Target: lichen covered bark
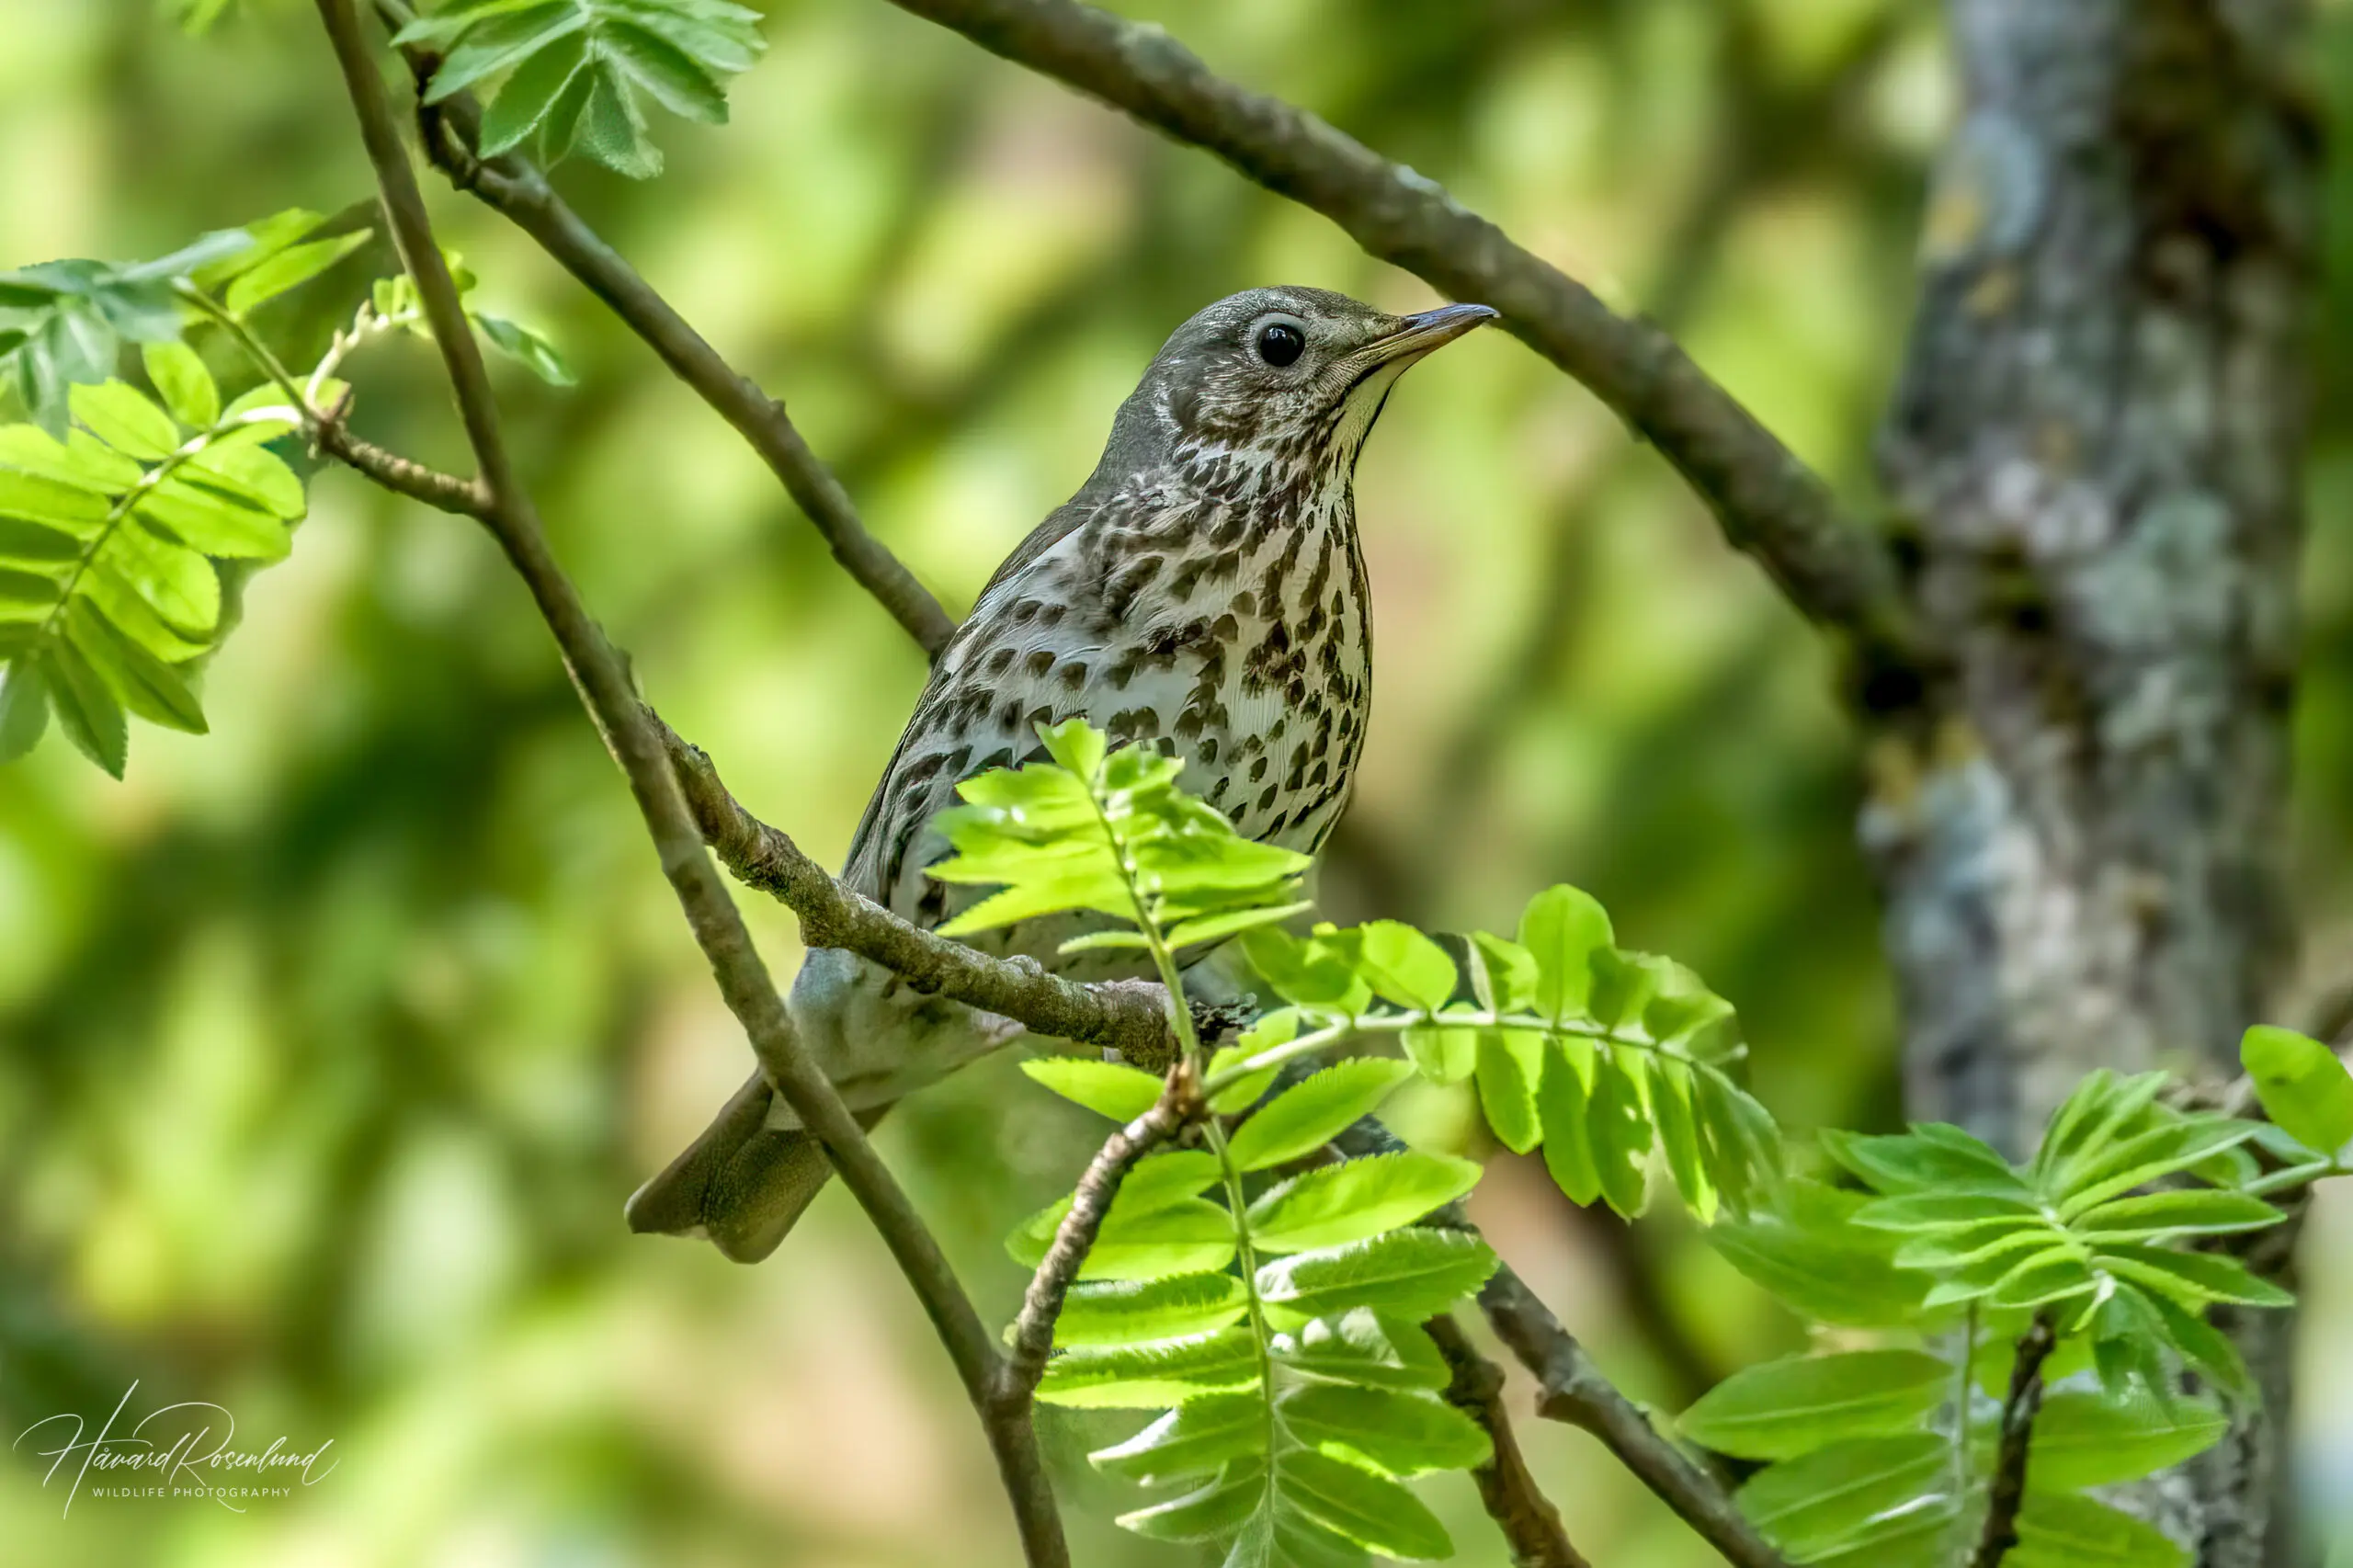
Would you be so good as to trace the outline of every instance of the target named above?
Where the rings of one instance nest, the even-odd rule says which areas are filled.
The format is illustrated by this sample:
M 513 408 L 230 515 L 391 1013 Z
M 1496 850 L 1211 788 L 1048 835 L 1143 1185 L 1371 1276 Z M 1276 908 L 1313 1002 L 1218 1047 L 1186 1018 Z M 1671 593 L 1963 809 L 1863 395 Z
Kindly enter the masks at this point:
M 1964 108 L 1936 175 L 1926 226 L 1920 311 L 1881 443 L 1881 466 L 1912 554 L 1913 592 L 1950 664 L 1889 716 L 1862 828 L 1885 885 L 1887 942 L 1906 1006 L 1906 1100 L 1913 1115 L 1955 1120 L 2015 1151 L 2091 1068 L 2227 1064 L 2243 1027 L 2263 1017 L 2293 953 L 2284 835 L 2307 371 L 2305 330 L 2317 216 L 2317 136 L 2295 75 L 2308 42 L 2302 0 L 1951 0 L 1948 9 Z M 2215 1568 L 2261 1564 L 2277 1456 L 2268 1424 L 2244 1429 L 2159 1512 Z M 2284 1328 L 2272 1321 L 2242 1340 L 2284 1406 Z

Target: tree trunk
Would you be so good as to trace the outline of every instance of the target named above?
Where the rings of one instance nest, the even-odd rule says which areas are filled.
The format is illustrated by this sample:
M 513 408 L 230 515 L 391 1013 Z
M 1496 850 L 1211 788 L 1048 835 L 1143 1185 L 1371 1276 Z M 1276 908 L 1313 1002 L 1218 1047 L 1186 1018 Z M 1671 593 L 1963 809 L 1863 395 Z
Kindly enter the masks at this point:
M 2275 1002 L 2295 945 L 2284 854 L 2307 374 L 2305 318 L 2316 260 L 2318 134 L 2291 77 L 2310 42 L 2303 0 L 1949 0 L 1966 111 L 1940 163 L 1926 223 L 1920 310 L 1880 455 L 1906 532 L 1920 606 L 1953 658 L 1879 743 L 1863 830 L 1885 886 L 1885 937 L 1904 998 L 1908 1107 L 2022 1152 L 2054 1105 L 2093 1067 L 2230 1066 L 2239 1032 Z M 2191 1472 L 2152 1490 L 2150 1510 L 2210 1568 L 2259 1568 L 2273 1535 L 2290 1324 L 2276 1313 L 2236 1328 L 2270 1402 Z

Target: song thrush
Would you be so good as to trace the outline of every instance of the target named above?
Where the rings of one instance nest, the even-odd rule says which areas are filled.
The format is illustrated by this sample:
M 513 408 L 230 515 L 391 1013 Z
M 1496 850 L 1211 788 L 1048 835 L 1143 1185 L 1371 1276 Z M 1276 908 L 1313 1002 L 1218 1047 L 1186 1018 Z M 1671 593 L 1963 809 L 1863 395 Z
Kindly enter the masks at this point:
M 943 652 L 852 842 L 844 881 L 915 923 L 934 926 L 980 894 L 926 877 L 948 846 L 926 825 L 967 777 L 1043 756 L 1034 726 L 1081 715 L 1119 743 L 1156 744 L 1188 759 L 1184 782 L 1253 837 L 1313 852 L 1346 802 L 1363 743 L 1370 702 L 1370 623 L 1351 490 L 1358 452 L 1396 379 L 1415 360 L 1496 313 L 1465 303 L 1399 318 L 1327 290 L 1286 287 L 1242 292 L 1203 310 L 1173 334 L 1120 411 L 1095 473 L 1012 552 Z M 810 952 L 789 996 L 797 1033 L 863 1120 L 1017 1034 L 1011 1022 L 915 991 L 892 973 L 841 949 Z M 756 1071 L 701 1137 L 629 1202 L 632 1229 L 708 1236 L 730 1257 L 753 1262 L 773 1250 L 831 1172 L 823 1152 Z M 999 954 L 1026 954 L 1076 979 L 1136 975 L 1132 952 L 1055 953 L 1080 918 L 1055 916 L 986 934 L 978 944 Z

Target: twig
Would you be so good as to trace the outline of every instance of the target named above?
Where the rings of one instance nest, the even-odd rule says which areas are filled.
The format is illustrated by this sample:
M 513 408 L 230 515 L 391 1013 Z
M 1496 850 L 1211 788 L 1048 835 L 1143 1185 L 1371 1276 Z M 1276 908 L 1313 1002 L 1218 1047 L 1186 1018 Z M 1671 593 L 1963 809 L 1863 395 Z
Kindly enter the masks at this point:
M 1156 985 L 1140 983 L 1081 985 L 1051 974 L 1034 963 L 989 958 L 962 944 L 920 928 L 840 884 L 781 831 L 752 815 L 727 790 L 708 756 L 650 714 L 701 835 L 730 871 L 746 886 L 770 894 L 795 910 L 809 946 L 844 948 L 893 971 L 915 987 L 1016 1020 L 1037 1034 L 1116 1049 L 1131 1063 L 1154 1072 L 1165 1071 L 1177 1056 L 1163 994 Z
M 625 667 L 551 553 L 535 507 L 512 468 L 486 372 L 454 282 L 438 246 L 385 85 L 361 32 L 353 0 L 318 0 L 377 179 L 392 237 L 415 285 L 452 383 L 488 500 L 483 521 L 525 581 L 559 644 L 571 675 L 629 780 L 663 865 L 723 994 L 778 1090 L 821 1142 L 913 1285 L 955 1364 L 991 1441 L 1032 1568 L 1068 1568 L 1068 1551 L 1030 1425 L 1009 1428 L 985 1418 L 1001 1358 L 938 1246 L 834 1088 L 797 1040 L 780 999 L 685 803 L 661 739 L 632 692 Z
M 1996 1568 L 2018 1540 L 2018 1517 L 2024 1495 L 2032 1430 L 2044 1393 L 2042 1369 L 2058 1338 L 2049 1315 L 2039 1313 L 2018 1347 L 2001 1417 L 1999 1445 L 1989 1487 L 1988 1509 L 1970 1568 Z
M 823 535 L 835 558 L 930 656 L 943 647 L 956 625 L 936 598 L 892 553 L 866 529 L 847 493 L 829 468 L 809 448 L 780 402 L 736 369 L 563 200 L 539 168 L 514 153 L 485 160 L 475 155 L 481 110 L 471 95 L 460 93 L 426 111 L 425 152 L 452 181 L 514 222 L 610 308 L 679 378 L 744 437 Z M 412 44 L 402 51 L 421 88 L 439 63 L 436 51 Z M 401 0 L 373 0 L 379 16 L 396 29 L 415 15 Z
M 482 482 L 443 472 L 352 436 L 344 423 L 348 396 L 328 410 L 318 407 L 310 391 L 297 381 L 248 324 L 201 290 L 184 283 L 176 290 L 176 295 L 222 329 L 289 400 L 289 408 L 318 450 L 346 463 L 381 485 L 444 511 L 485 519 L 491 503 Z
M 1011 1349 L 1000 1379 L 998 1402 L 1005 1415 L 1025 1419 L 1051 1354 L 1056 1320 L 1126 1176 L 1143 1157 L 1175 1137 L 1205 1112 L 1199 1083 L 1187 1062 L 1171 1069 L 1162 1097 L 1147 1111 L 1110 1137 L 1090 1163 L 1074 1192 L 1073 1202 L 1032 1278 L 1012 1331 Z
M 1596 393 L 1664 454 L 1709 503 L 1730 543 L 1755 557 L 1803 614 L 1824 625 L 1846 630 L 1889 655 L 1927 664 L 1927 645 L 1885 547 L 1839 508 L 1824 482 L 1654 325 L 1617 315 L 1586 289 L 1517 244 L 1426 176 L 1384 159 L 1311 114 L 1221 79 L 1165 31 L 1068 0 L 892 0 L 904 9 L 964 34 L 983 48 L 1101 99 L 1174 138 L 1214 153 L 1245 176 L 1330 218 L 1370 253 L 1415 273 L 1447 294 L 1496 306 L 1512 331 Z
M 1494 1448 L 1491 1460 L 1472 1472 L 1483 1504 L 1506 1540 L 1515 1568 L 1590 1568 L 1569 1540 L 1558 1512 L 1540 1489 L 1518 1444 L 1501 1398 L 1503 1371 L 1477 1352 L 1450 1315 L 1432 1318 L 1425 1324 L 1454 1374 L 1444 1396 L 1485 1428 Z
M 1735 1568 L 1790 1568 L 1785 1560 L 1741 1514 L 1728 1494 L 1651 1425 L 1644 1413 L 1601 1375 L 1583 1348 L 1518 1276 L 1501 1267 L 1481 1292 L 1481 1305 L 1500 1339 L 1540 1381 L 1539 1414 L 1587 1430 Z

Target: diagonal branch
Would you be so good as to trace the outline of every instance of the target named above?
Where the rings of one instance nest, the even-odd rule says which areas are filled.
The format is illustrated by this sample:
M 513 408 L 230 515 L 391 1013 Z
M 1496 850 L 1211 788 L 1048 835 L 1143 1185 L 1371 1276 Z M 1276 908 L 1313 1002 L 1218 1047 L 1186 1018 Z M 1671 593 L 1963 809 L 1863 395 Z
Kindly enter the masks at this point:
M 1188 1063 L 1181 1062 L 1170 1072 L 1165 1089 L 1153 1107 L 1106 1141 L 1075 1187 L 1071 1206 L 1035 1272 L 1011 1334 L 1011 1349 L 998 1392 L 1001 1415 L 1026 1420 L 1034 1393 L 1051 1356 L 1056 1322 L 1124 1179 L 1136 1164 L 1200 1118 L 1206 1110 L 1199 1080 Z
M 1481 1304 L 1496 1334 L 1540 1382 L 1539 1414 L 1579 1427 L 1593 1435 L 1735 1568 L 1789 1568 L 1788 1562 L 1742 1515 L 1726 1491 L 1651 1425 L 1645 1414 L 1600 1373 L 1577 1340 L 1564 1329 L 1529 1289 L 1508 1267 L 1499 1268 L 1481 1293 Z
M 1453 1372 L 1444 1397 L 1476 1421 L 1490 1435 L 1494 1457 L 1472 1473 L 1483 1505 L 1506 1540 L 1515 1568 L 1591 1568 L 1569 1540 L 1557 1510 L 1541 1493 L 1517 1442 L 1501 1398 L 1503 1372 L 1473 1347 L 1451 1315 L 1439 1315 L 1424 1324 Z
M 449 179 L 517 224 L 606 304 L 660 357 L 671 370 L 742 435 L 824 538 L 835 558 L 930 656 L 938 653 L 956 626 L 938 600 L 864 526 L 846 489 L 804 441 L 782 403 L 729 364 L 690 324 L 562 199 L 541 171 L 518 154 L 478 158 L 479 106 L 470 94 L 461 93 L 422 111 L 425 150 Z M 421 90 L 440 62 L 431 49 L 411 44 L 401 50 Z M 396 29 L 415 15 L 402 0 L 373 0 L 378 16 Z
M 1164 1072 L 1177 1055 L 1161 989 L 1151 983 L 1078 984 L 1050 973 L 1033 962 L 993 959 L 950 938 L 920 928 L 840 884 L 780 830 L 757 819 L 730 794 L 708 756 L 649 714 L 703 837 L 738 881 L 783 901 L 800 918 L 807 945 L 846 949 L 895 971 L 914 986 L 1016 1020 L 1036 1034 L 1115 1049 L 1133 1065 Z
M 1415 273 L 1447 294 L 1495 305 L 1513 332 L 1592 391 L 1663 453 L 1708 502 L 1729 542 L 1756 558 L 1802 612 L 1822 625 L 1846 630 L 1880 652 L 1925 664 L 1925 642 L 1884 545 L 1841 511 L 1824 482 L 1654 325 L 1617 315 L 1584 287 L 1520 246 L 1421 174 L 1390 162 L 1313 115 L 1220 78 L 1167 32 L 1070 0 L 892 0 L 904 9 L 964 34 L 983 48 L 1101 99 L 1175 139 L 1214 153 L 1245 176 L 1329 217 L 1370 254 Z
M 550 551 L 536 508 L 512 466 L 482 356 L 431 226 L 384 83 L 361 31 L 353 0 L 317 0 L 377 178 L 390 231 L 416 288 L 455 392 L 488 506 L 483 519 L 529 587 L 561 649 L 575 685 L 625 773 L 669 880 L 724 996 L 780 1094 L 817 1137 L 905 1272 L 954 1361 L 994 1449 L 1033 1568 L 1067 1568 L 1070 1557 L 1030 1423 L 1002 1425 L 984 1418 L 1003 1360 L 928 1230 L 837 1094 L 796 1038 L 782 1003 L 686 804 L 660 735 L 632 692 L 627 671 Z

